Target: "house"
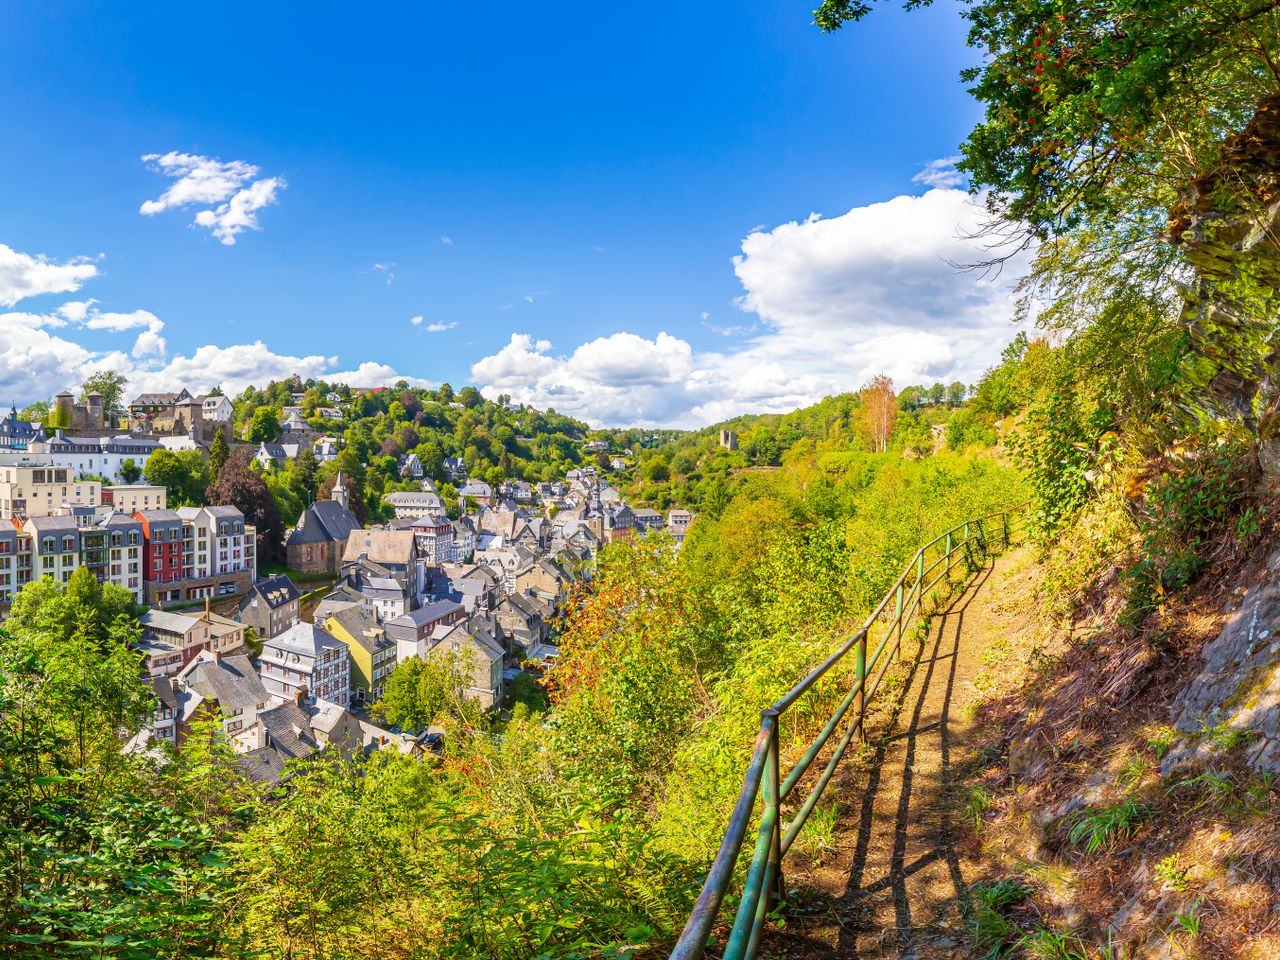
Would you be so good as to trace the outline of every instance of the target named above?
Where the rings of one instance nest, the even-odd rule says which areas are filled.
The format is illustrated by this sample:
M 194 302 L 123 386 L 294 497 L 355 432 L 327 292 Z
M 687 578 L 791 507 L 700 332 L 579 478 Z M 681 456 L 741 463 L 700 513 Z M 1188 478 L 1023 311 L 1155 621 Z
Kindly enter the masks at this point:
M 565 597 L 571 578 L 567 572 L 554 561 L 544 557 L 518 572 L 515 576 L 515 589 L 522 593 L 529 594 L 553 606 L 558 606 Z
M 660 512 L 651 508 L 645 508 L 632 508 L 632 512 L 637 526 L 646 529 L 656 529 L 661 528 L 664 524 L 663 516 Z
M 69 467 L 75 476 L 86 475 L 101 476 L 114 483 L 124 483 L 122 468 L 125 461 L 131 461 L 140 470 L 144 468 L 149 458 L 161 446 L 156 440 L 148 438 L 135 438 L 130 436 L 68 437 L 58 428 L 50 438 L 30 442 L 27 448 L 30 453 L 47 455 L 52 465 Z
M 379 699 L 383 695 L 387 678 L 397 664 L 397 642 L 388 636 L 377 615 L 359 606 L 353 606 L 327 617 L 324 624 L 329 633 L 347 647 L 350 659 L 350 678 L 352 703 L 361 704 Z
M 400 458 L 398 462 L 399 473 L 402 478 L 415 479 L 421 480 L 424 475 L 423 466 L 419 457 L 413 453 L 408 453 Z
M 259 639 L 269 639 L 283 633 L 300 619 L 300 593 L 288 576 L 276 575 L 255 583 L 239 603 L 237 615 L 240 621 L 254 630 Z
M 465 612 L 461 604 L 451 599 L 442 599 L 388 621 L 384 625 L 388 638 L 395 642 L 397 647 L 397 660 L 402 661 L 415 656 L 422 657 L 430 647 L 432 634 L 437 627 L 451 625 L 464 619 Z
M 451 561 L 454 538 L 454 528 L 452 523 L 445 515 L 424 515 L 414 520 L 410 528 L 415 538 L 419 554 L 425 563 L 432 565 Z
M 469 475 L 467 466 L 462 458 L 454 457 L 447 457 L 443 459 L 442 468 L 445 474 L 452 482 L 465 481 Z
M 604 512 L 605 528 L 605 542 L 613 542 L 623 539 L 631 539 L 634 534 L 637 525 L 634 515 L 629 507 L 625 503 L 618 506 L 606 507 Z
M 342 411 L 336 407 L 317 407 L 314 414 L 325 420 L 332 421 L 340 421 L 344 418 Z
M 668 513 L 667 524 L 673 537 L 682 542 L 687 534 L 689 527 L 697 515 L 685 509 L 673 509 Z
M 148 609 L 139 620 L 142 631 L 141 648 L 144 655 L 143 669 L 150 676 L 177 674 L 201 652 L 210 652 L 221 657 L 244 646 L 245 626 L 241 623 L 206 610 L 201 614 L 182 613 Z
M 326 700 L 344 707 L 348 706 L 350 693 L 350 671 L 347 647 L 322 628 L 310 623 L 298 622 L 282 633 L 266 641 L 259 659 L 262 681 L 272 697 L 279 701 L 291 701 L 298 695 L 315 699 Z
M 108 506 L 123 514 L 134 515 L 141 511 L 164 510 L 167 505 L 167 489 L 163 486 L 148 485 L 140 483 L 103 487 L 101 492 L 102 506 Z
M 97 506 L 101 501 L 101 482 L 76 479 L 76 472 L 69 467 L 54 465 L 51 455 L 21 454 L 0 454 L 0 519 L 8 520 L 47 516 L 56 512 L 64 505 Z
M 434 514 L 445 513 L 445 505 L 443 499 L 433 490 L 419 491 L 399 491 L 390 493 L 384 496 L 383 500 L 394 508 L 396 519 L 413 518 Z
M 179 702 L 178 698 L 179 694 L 174 677 L 169 675 L 153 675 L 147 680 L 155 700 L 148 726 L 152 735 L 158 739 L 176 747 L 177 737 Z
M 278 443 L 260 443 L 254 457 L 255 462 L 264 470 L 268 470 L 282 466 L 286 461 L 295 459 L 305 445 L 295 441 L 291 442 L 282 441 Z
M 366 599 L 357 588 L 347 583 L 340 583 L 318 603 L 313 613 L 313 622 L 323 623 L 330 617 L 344 610 L 354 607 L 361 607 L 367 609 L 371 609 Z
M 307 703 L 301 696 L 293 701 L 271 707 L 258 713 L 254 725 L 240 738 L 245 750 L 237 759 L 239 766 L 253 780 L 272 786 L 278 785 L 284 777 L 286 766 L 291 761 L 308 759 L 331 747 L 340 757 L 351 758 L 363 748 L 364 733 L 360 722 L 344 706 L 323 700 Z
M 424 566 L 417 552 L 415 537 L 411 531 L 355 530 L 350 533 L 343 553 L 341 570 L 362 560 L 369 560 L 377 564 L 399 583 L 410 600 L 410 605 L 416 605 L 424 592 Z
M 456 564 L 462 564 L 469 563 L 473 560 L 476 540 L 476 531 L 474 523 L 470 517 L 464 516 L 452 522 L 453 536 L 448 562 Z
M 584 450 L 589 453 L 600 453 L 607 452 L 611 446 L 606 439 L 595 439 L 589 441 L 584 444 Z
M 352 531 L 361 529 L 361 524 L 348 506 L 349 500 L 341 471 L 336 476 L 330 499 L 315 502 L 304 511 L 286 539 L 287 566 L 304 573 L 337 573 L 342 552 Z
M 313 452 L 318 462 L 323 463 L 336 459 L 338 452 L 338 442 L 335 438 L 327 436 L 316 437 L 313 447 Z
M 296 443 L 309 446 L 314 434 L 314 430 L 302 417 L 299 411 L 295 410 L 287 418 L 281 426 L 280 442 L 285 443 Z
M 33 441 L 46 439 L 45 428 L 40 424 L 21 420 L 15 406 L 11 406 L 9 413 L 0 422 L 0 451 L 25 451 Z
M 620 471 L 627 468 L 627 464 L 626 460 L 620 457 L 613 457 L 610 461 L 610 466 L 613 471 Z
M 518 593 L 512 593 L 500 601 L 494 611 L 494 617 L 519 650 L 526 656 L 534 650 L 538 644 L 546 640 L 548 635 L 547 626 L 543 614 L 543 605 L 538 601 L 528 596 Z
M 472 479 L 468 481 L 458 490 L 459 498 L 474 500 L 477 504 L 488 505 L 493 499 L 493 491 L 489 484 L 479 480 Z
M 205 396 L 202 401 L 202 417 L 207 422 L 231 423 L 234 413 L 233 406 L 229 398 L 221 394 Z
M 224 731 L 234 742 L 246 729 L 255 725 L 259 712 L 271 707 L 271 697 L 255 670 L 249 657 L 245 655 L 221 656 L 209 651 L 202 651 L 178 674 L 175 683 L 178 693 L 178 708 L 176 742 L 180 745 L 190 731 L 191 724 L 202 708 L 213 711 L 220 717 Z
M 500 705 L 504 692 L 503 669 L 505 654 L 502 646 L 482 618 L 471 617 L 443 631 L 428 651 L 428 657 L 452 657 L 461 667 L 468 681 L 463 694 L 479 701 L 486 710 Z

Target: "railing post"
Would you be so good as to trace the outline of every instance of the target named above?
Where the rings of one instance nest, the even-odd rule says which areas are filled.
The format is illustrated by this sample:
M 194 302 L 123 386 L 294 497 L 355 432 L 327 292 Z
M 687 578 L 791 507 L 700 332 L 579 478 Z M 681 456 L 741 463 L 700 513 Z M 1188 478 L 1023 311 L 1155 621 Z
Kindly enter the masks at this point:
M 774 827 L 764 884 L 766 910 L 771 909 L 786 898 L 782 868 L 782 819 L 780 805 L 780 757 L 779 736 L 780 718 L 777 712 L 771 709 L 764 714 L 774 716 L 763 780 L 765 813 L 772 812 Z
M 1009 519 L 1007 511 L 1001 514 L 1002 526 L 1002 538 L 1003 548 L 1007 550 L 1010 545 L 1010 540 Z
M 859 739 L 864 739 L 864 717 L 866 697 L 866 662 L 867 636 L 865 630 L 857 643 L 855 650 L 855 673 L 859 688 L 854 706 L 857 711 L 857 727 Z
M 895 645 L 895 660 L 900 659 L 900 649 L 903 632 L 904 594 L 905 585 L 900 582 L 897 588 L 895 605 L 896 609 L 896 623 L 897 635 Z
M 913 619 L 918 616 L 923 607 L 923 596 L 924 560 L 925 552 L 922 548 L 917 555 L 917 576 L 915 594 L 915 611 L 913 615 Z

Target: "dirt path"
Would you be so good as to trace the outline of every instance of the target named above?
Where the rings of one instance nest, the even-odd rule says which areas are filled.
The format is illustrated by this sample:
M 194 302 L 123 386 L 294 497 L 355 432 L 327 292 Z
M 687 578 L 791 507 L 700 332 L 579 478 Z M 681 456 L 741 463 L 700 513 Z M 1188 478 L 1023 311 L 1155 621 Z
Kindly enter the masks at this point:
M 1003 626 L 989 601 L 1017 556 L 1016 552 L 983 569 L 944 613 L 934 618 L 932 634 L 916 649 L 904 648 L 902 665 L 893 675 L 900 687 L 881 690 L 863 751 L 833 782 L 838 814 L 836 845 L 821 862 L 790 864 L 787 883 L 798 901 L 784 932 L 773 938 L 764 954 L 779 957 L 928 960 L 966 956 L 964 911 L 967 865 L 956 844 L 966 795 L 962 782 L 977 748 L 967 705 L 977 697 L 974 682 L 983 666 L 982 657 Z

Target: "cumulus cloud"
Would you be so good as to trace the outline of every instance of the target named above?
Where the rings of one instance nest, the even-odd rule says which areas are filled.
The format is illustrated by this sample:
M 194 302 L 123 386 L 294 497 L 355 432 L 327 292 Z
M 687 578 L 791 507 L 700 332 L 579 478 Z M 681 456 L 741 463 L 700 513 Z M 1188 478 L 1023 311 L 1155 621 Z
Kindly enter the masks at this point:
M 410 318 L 410 324 L 414 326 L 420 326 L 424 321 L 424 317 L 421 315 L 416 315 Z
M 929 161 L 923 169 L 913 176 L 912 181 L 933 188 L 952 189 L 962 187 L 965 182 L 964 175 L 956 169 L 956 164 L 962 159 L 959 155 Z
M 9 307 L 26 298 L 43 294 L 72 292 L 77 290 L 87 281 L 98 275 L 98 267 L 86 257 L 78 257 L 59 262 L 42 255 L 31 255 L 17 251 L 4 244 L 0 244 L 0 306 Z
M 238 235 L 246 230 L 260 230 L 256 212 L 276 202 L 287 183 L 280 177 L 257 179 L 259 167 L 239 160 L 225 162 L 214 158 L 172 151 L 166 154 L 148 154 L 141 158 L 149 168 L 176 181 L 158 198 L 145 201 L 138 210 L 145 216 L 152 216 L 169 210 L 192 206 L 204 206 L 195 214 L 194 223 L 209 230 L 225 245 L 234 245 Z
M 103 312 L 91 301 L 72 301 L 47 314 L 0 313 L 0 395 L 23 401 L 45 398 L 64 388 L 73 388 L 94 372 L 108 368 L 126 375 L 132 393 L 170 391 L 184 385 L 195 392 L 217 385 L 234 394 L 247 387 L 294 376 L 323 378 L 364 386 L 389 386 L 402 379 L 419 386 L 434 386 L 430 381 L 400 374 L 390 365 L 367 361 L 351 369 L 341 369 L 337 356 L 277 354 L 261 341 L 225 346 L 206 344 L 187 355 L 168 356 L 163 321 L 146 309 L 127 313 Z M 138 332 L 130 348 L 93 349 L 74 340 L 74 331 L 55 336 L 48 328 L 91 330 L 113 336 Z
M 624 331 L 554 354 L 550 343 L 519 332 L 499 352 L 472 365 L 472 377 L 490 397 L 505 392 L 520 401 L 554 408 L 599 424 L 659 424 L 698 426 L 744 412 L 781 412 L 821 400 L 823 396 L 856 389 L 878 372 L 888 373 L 900 385 L 944 379 L 974 381 L 996 358 L 1011 334 L 1012 283 L 1025 264 L 1012 262 L 999 278 L 957 270 L 952 264 L 976 261 L 988 254 L 973 237 L 984 216 L 966 192 L 943 185 L 918 196 L 901 196 L 827 219 L 818 215 L 749 233 L 731 264 L 744 290 L 736 305 L 755 319 L 751 324 L 719 326 L 701 322 L 718 333 L 739 338 L 728 349 L 700 352 L 685 339 L 664 332 L 651 339 Z
M 434 322 L 426 326 L 426 330 L 431 333 L 441 333 L 459 326 L 457 322 Z
M 454 242 L 452 238 L 448 236 L 442 236 L 437 239 L 442 244 L 448 246 L 454 245 Z

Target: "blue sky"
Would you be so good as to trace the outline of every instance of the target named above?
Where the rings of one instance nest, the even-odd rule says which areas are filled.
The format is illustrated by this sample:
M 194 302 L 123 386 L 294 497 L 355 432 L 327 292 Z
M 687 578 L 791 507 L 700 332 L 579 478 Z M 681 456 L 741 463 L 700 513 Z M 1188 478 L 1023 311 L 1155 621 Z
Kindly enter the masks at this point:
M 919 181 L 926 164 L 950 156 L 980 114 L 956 76 L 972 59 L 956 9 L 948 3 L 907 16 L 889 4 L 854 29 L 821 35 L 805 3 L 653 3 L 619 8 L 555 2 L 484 10 L 472 4 L 221 5 L 196 13 L 162 4 L 38 2 L 0 5 L 0 192 L 0 399 L 34 400 L 75 384 L 86 369 L 109 365 L 127 371 L 136 389 L 228 387 L 290 373 L 477 385 L 602 423 L 701 424 L 740 411 L 789 409 L 887 370 L 900 380 L 974 378 L 1008 339 L 1008 291 L 945 267 L 962 224 L 977 222 L 945 168 Z

